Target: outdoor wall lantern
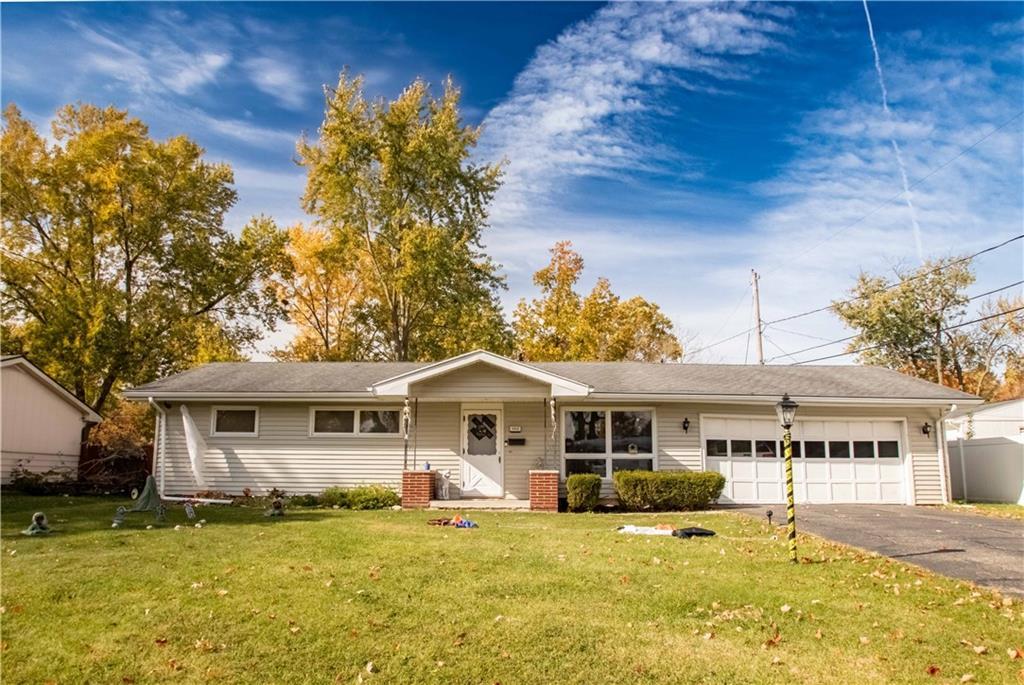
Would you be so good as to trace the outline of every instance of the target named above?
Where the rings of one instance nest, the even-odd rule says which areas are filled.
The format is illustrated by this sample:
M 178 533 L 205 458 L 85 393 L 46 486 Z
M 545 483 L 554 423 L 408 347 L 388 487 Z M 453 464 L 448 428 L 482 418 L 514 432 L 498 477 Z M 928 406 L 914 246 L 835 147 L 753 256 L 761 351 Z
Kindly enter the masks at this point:
M 931 424 L 927 422 L 923 424 L 921 428 L 922 432 L 925 436 L 930 436 L 931 430 Z
M 684 431 L 684 433 L 688 433 L 688 430 L 690 426 L 690 421 L 687 416 L 683 421 L 682 423 L 682 427 Z
M 786 477 L 787 514 L 787 534 L 790 553 L 792 563 L 798 563 L 796 540 L 795 507 L 793 478 L 792 455 L 792 444 L 791 429 L 794 423 L 798 404 L 790 398 L 787 393 L 776 406 L 779 423 L 784 430 L 783 440 Z

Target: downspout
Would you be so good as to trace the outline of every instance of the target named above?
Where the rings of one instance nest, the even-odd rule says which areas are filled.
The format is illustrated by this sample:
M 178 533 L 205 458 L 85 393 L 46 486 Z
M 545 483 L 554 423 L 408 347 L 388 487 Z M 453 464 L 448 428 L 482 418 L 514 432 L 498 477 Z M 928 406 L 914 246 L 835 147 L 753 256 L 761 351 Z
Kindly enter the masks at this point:
M 942 502 L 945 504 L 950 502 L 949 492 L 950 486 L 950 480 L 948 448 L 945 435 L 945 417 L 957 408 L 957 404 L 952 404 L 944 411 L 940 409 L 936 423 L 936 438 L 941 471 L 941 477 L 940 481 Z
M 154 474 L 159 463 L 158 495 L 162 500 L 178 502 L 195 502 L 207 504 L 231 504 L 232 500 L 165 496 L 165 472 L 166 462 L 164 458 L 164 447 L 166 440 L 166 429 L 167 415 L 165 410 L 152 397 L 148 397 L 148 402 L 157 413 L 159 430 L 154 436 Z

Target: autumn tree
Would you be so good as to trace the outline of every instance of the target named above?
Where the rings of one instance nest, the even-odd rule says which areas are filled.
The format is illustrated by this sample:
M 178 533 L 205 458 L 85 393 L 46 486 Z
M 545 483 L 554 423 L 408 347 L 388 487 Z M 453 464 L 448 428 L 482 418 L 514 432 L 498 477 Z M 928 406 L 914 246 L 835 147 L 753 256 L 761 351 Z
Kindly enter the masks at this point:
M 1024 320 L 1020 312 L 1000 314 L 1021 306 L 1020 297 L 1014 301 L 1004 299 L 984 303 L 975 317 L 986 319 L 973 324 L 968 323 L 968 296 L 965 290 L 976 280 L 967 261 L 955 258 L 927 262 L 915 270 L 897 269 L 895 281 L 864 273 L 860 274 L 847 298 L 833 303 L 832 309 L 856 334 L 846 349 L 857 353 L 861 362 L 889 367 L 902 372 L 986 397 L 999 393 L 1003 375 L 1024 353 L 1024 339 L 1020 334 Z
M 4 326 L 4 345 L 25 353 L 87 403 L 102 412 L 121 384 L 144 382 L 204 360 L 237 357 L 239 349 L 259 338 L 280 313 L 275 296 L 262 282 L 273 271 L 284 237 L 269 219 L 253 219 L 237 237 L 224 228 L 224 215 L 237 199 L 229 166 L 205 161 L 199 145 L 182 135 L 161 142 L 150 137 L 146 125 L 121 110 L 84 105 L 63 107 L 56 114 L 49 144 L 12 104 L 5 110 L 2 143 L 3 264 L 0 297 Z
M 552 256 L 550 263 L 535 273 L 534 281 L 542 296 L 531 301 L 521 300 L 516 309 L 514 319 L 515 344 L 518 351 L 527 361 L 655 361 L 678 360 L 682 355 L 682 348 L 670 320 L 657 305 L 638 296 L 625 300 L 614 294 L 607 279 L 600 278 L 591 292 L 585 298 L 576 292 L 575 287 L 583 271 L 583 258 L 573 250 L 570 241 L 558 242 L 550 251 Z
M 361 80 L 343 73 L 336 88 L 329 90 L 324 120 L 315 140 L 301 139 L 297 153 L 309 176 L 302 204 L 322 228 L 328 229 L 339 251 L 323 264 L 337 272 L 337 278 L 358 284 L 353 309 L 345 312 L 356 324 L 339 357 L 390 360 L 433 360 L 482 346 L 500 353 L 509 350 L 509 335 L 497 296 L 504 283 L 494 263 L 483 252 L 481 241 L 489 204 L 500 182 L 501 166 L 472 164 L 468 158 L 480 135 L 480 129 L 463 125 L 459 112 L 459 92 L 448 80 L 440 97 L 433 97 L 427 84 L 417 79 L 392 102 L 365 100 Z M 319 334 L 306 330 L 307 342 Z
M 289 238 L 281 268 L 275 280 L 279 298 L 296 330 L 295 336 L 287 347 L 273 351 L 273 355 L 280 360 L 321 361 L 359 359 L 367 356 L 366 342 L 371 337 L 360 320 L 362 296 L 359 278 L 355 268 L 355 251 L 345 247 L 326 228 L 297 225 L 288 230 Z

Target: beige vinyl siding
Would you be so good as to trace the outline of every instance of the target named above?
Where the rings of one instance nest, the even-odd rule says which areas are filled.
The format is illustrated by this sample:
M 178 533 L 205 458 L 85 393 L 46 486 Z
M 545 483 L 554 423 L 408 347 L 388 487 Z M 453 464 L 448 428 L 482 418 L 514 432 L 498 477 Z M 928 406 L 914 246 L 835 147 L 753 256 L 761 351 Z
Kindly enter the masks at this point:
M 440 398 L 466 400 L 521 398 L 544 398 L 550 394 L 550 386 L 514 373 L 482 363 L 477 363 L 422 382 L 413 384 L 410 388 L 410 395 L 422 398 Z
M 277 487 L 291 493 L 316 493 L 330 486 L 352 487 L 364 484 L 380 483 L 400 488 L 404 442 L 401 436 L 361 436 L 309 437 L 309 405 L 295 403 L 259 404 L 259 437 L 210 437 L 211 404 L 189 404 L 189 409 L 208 446 L 204 456 L 204 472 L 208 489 L 237 494 L 247 487 L 258 493 Z M 459 474 L 459 406 L 447 403 L 420 403 L 418 414 L 419 429 L 410 441 L 409 467 L 422 468 L 427 461 L 438 471 L 450 470 L 457 489 Z M 176 403 L 167 412 L 165 459 L 165 493 L 170 494 L 193 494 L 196 489 L 188 456 L 180 407 Z M 338 409 L 371 406 L 361 405 L 337 405 Z
M 73 476 L 77 475 L 83 419 L 82 413 L 33 375 L 11 364 L 0 370 L 0 387 L 2 391 L 0 402 L 2 421 L 0 437 L 0 482 L 7 483 L 12 469 L 17 466 L 35 472 L 57 471 Z
M 546 403 L 543 399 L 530 402 L 505 402 L 504 407 L 505 438 L 525 438 L 526 444 L 522 446 L 505 446 L 505 468 L 504 473 L 506 496 L 521 499 L 529 499 L 529 470 L 543 467 L 545 456 L 545 442 L 550 443 L 550 421 L 545 422 Z M 522 427 L 522 433 L 514 434 L 509 432 L 509 425 Z M 551 468 L 556 464 L 553 448 L 549 447 L 551 456 Z

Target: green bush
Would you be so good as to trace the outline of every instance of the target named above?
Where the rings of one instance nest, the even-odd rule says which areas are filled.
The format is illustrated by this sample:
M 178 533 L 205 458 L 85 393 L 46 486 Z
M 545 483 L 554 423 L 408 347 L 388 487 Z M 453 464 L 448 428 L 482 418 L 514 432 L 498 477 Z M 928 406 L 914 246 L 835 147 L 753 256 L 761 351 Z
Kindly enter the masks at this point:
M 346 491 L 336 485 L 325 489 L 318 497 L 318 503 L 323 506 L 334 507 L 334 506 L 343 507 L 347 506 L 348 500 Z
M 597 505 L 600 496 L 601 478 L 598 474 L 573 474 L 568 477 L 566 484 L 568 507 L 569 511 L 577 512 L 582 511 L 593 511 Z
M 348 508 L 355 510 L 378 509 L 388 508 L 400 504 L 400 497 L 394 490 L 382 485 L 369 485 L 353 488 L 346 493 Z
M 293 495 L 289 500 L 289 504 L 293 506 L 310 507 L 314 507 L 321 503 L 316 495 L 310 494 Z
M 704 509 L 720 496 L 725 484 L 725 477 L 716 472 L 662 472 L 640 471 L 618 471 L 613 476 L 615 489 L 620 505 L 628 510 L 639 511 L 664 511 Z

